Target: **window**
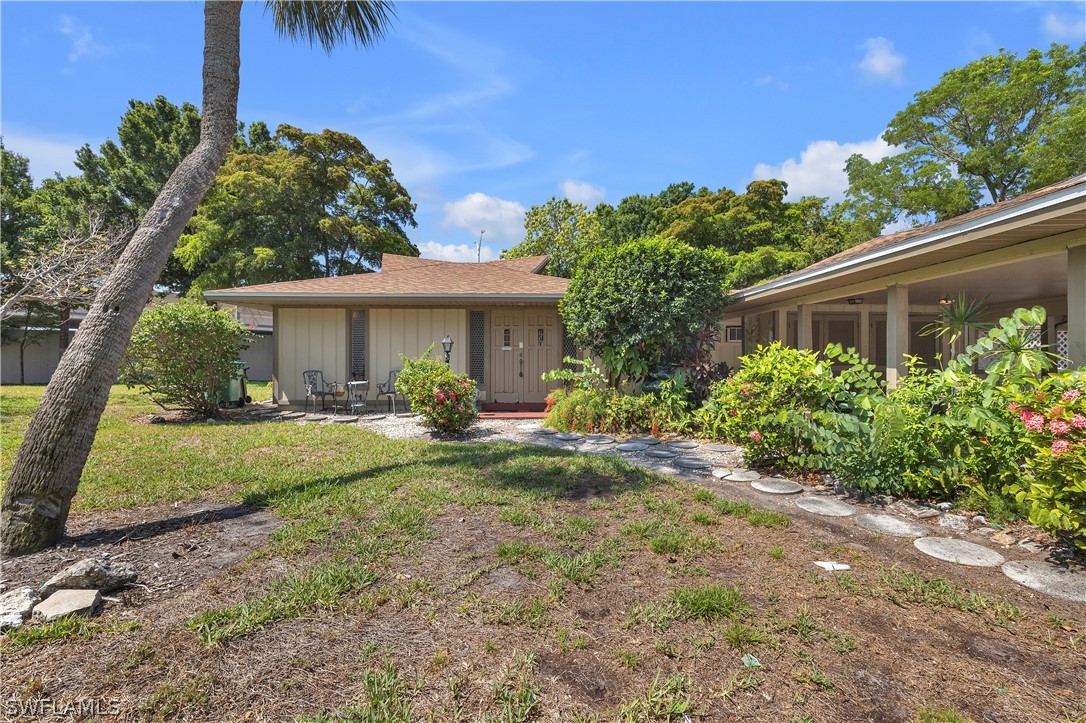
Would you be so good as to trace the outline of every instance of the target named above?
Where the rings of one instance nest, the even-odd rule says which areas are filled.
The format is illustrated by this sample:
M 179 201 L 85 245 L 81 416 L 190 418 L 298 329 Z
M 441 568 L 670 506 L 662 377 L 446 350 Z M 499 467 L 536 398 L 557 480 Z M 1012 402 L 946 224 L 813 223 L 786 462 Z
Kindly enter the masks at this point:
M 363 380 L 367 379 L 366 362 L 366 313 L 364 309 L 356 309 L 351 311 L 351 380 Z
M 471 310 L 470 315 L 470 375 L 477 383 L 480 388 L 485 385 L 485 313 L 480 310 Z
M 537 346 L 544 346 L 545 338 L 545 328 L 537 328 Z
M 725 341 L 732 343 L 743 343 L 743 330 L 742 326 L 727 326 L 725 330 Z
M 503 348 L 511 348 L 511 329 L 507 327 L 503 329 Z

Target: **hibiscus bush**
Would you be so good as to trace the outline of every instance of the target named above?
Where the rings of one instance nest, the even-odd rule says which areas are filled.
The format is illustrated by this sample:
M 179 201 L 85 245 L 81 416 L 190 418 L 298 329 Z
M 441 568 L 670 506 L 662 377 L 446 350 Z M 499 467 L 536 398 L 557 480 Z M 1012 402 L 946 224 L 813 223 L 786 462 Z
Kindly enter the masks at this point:
M 1005 487 L 1018 501 L 1030 504 L 1029 519 L 1046 531 L 1067 536 L 1078 548 L 1086 550 L 1086 371 L 1079 370 L 1050 375 L 1041 381 L 1033 381 L 1012 387 L 1014 401 L 1008 406 L 1011 412 L 1017 414 L 1022 437 L 1032 450 L 1026 458 L 1022 480 Z
M 403 367 L 397 378 L 397 387 L 409 402 L 412 410 L 421 415 L 426 425 L 444 433 L 455 433 L 467 429 L 478 415 L 474 405 L 477 386 L 475 380 L 466 375 L 457 374 L 445 363 L 431 356 L 433 346 L 417 359 L 402 357 Z

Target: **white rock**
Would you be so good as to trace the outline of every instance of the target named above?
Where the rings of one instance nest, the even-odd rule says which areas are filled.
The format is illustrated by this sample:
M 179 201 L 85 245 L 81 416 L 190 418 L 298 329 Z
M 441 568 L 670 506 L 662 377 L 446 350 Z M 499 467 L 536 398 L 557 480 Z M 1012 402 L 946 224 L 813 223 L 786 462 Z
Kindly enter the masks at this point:
M 943 514 L 938 518 L 938 522 L 941 527 L 961 532 L 967 532 L 970 528 L 969 522 L 964 516 L 951 514 Z
M 31 614 L 34 606 L 40 602 L 40 597 L 32 587 L 26 586 L 14 589 L 0 596 L 0 630 L 21 626 Z
M 75 615 L 92 616 L 100 609 L 102 602 L 100 593 L 96 590 L 78 589 L 65 589 L 56 591 L 45 600 L 34 607 L 33 612 L 33 619 L 48 622 L 64 617 Z
M 131 564 L 125 562 L 109 561 L 88 558 L 74 564 L 52 577 L 41 587 L 40 594 L 46 598 L 57 589 L 94 589 L 108 592 L 135 581 L 138 573 Z

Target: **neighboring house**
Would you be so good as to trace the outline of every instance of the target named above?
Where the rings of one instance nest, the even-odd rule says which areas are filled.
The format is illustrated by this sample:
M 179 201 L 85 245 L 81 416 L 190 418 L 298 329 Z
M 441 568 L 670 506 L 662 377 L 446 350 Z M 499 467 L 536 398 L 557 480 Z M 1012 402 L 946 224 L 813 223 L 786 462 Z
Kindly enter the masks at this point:
M 833 342 L 852 347 L 884 369 L 891 386 L 904 374 L 906 353 L 931 361 L 946 348 L 933 336 L 920 334 L 921 329 L 936 318 L 941 304 L 965 294 L 968 299 L 985 300 L 989 321 L 996 321 L 1018 307 L 1043 306 L 1049 319 L 1041 337 L 1075 366 L 1086 364 L 1086 174 L 936 224 L 879 237 L 787 275 L 734 293 L 734 303 L 727 308 L 725 325 L 741 324 L 748 345 L 778 339 L 790 346 L 818 350 Z
M 369 379 L 369 399 L 375 399 L 378 384 L 387 381 L 390 372 L 401 369 L 401 356 L 417 357 L 433 345 L 435 355 L 442 356 L 441 340 L 447 336 L 453 340 L 451 366 L 455 371 L 469 374 L 478 382 L 481 402 L 541 405 L 551 387 L 540 380 L 542 373 L 560 366 L 564 353 L 569 353 L 557 307 L 569 280 L 540 274 L 548 258 L 543 256 L 478 263 L 460 263 L 385 254 L 380 272 L 337 277 L 281 282 L 205 292 L 207 300 L 272 312 L 274 333 L 273 394 L 278 404 L 300 407 L 306 403 L 302 371 L 320 369 L 327 383 Z
M 13 329 L 9 340 L 5 341 L 0 349 L 0 385 L 48 383 L 59 363 L 60 353 L 60 332 L 56 329 L 32 329 L 37 338 L 23 350 L 21 383 L 19 345 L 23 333 L 22 329 Z M 269 381 L 272 377 L 272 354 L 273 346 L 271 313 L 256 309 L 234 308 L 228 310 L 254 334 L 252 346 L 241 354 L 241 360 L 249 364 L 248 379 L 256 381 Z M 86 309 L 74 309 L 71 314 L 70 328 L 72 340 L 78 332 L 79 325 L 86 316 Z M 170 303 L 177 300 L 177 295 L 171 293 L 160 299 L 156 299 L 154 303 Z

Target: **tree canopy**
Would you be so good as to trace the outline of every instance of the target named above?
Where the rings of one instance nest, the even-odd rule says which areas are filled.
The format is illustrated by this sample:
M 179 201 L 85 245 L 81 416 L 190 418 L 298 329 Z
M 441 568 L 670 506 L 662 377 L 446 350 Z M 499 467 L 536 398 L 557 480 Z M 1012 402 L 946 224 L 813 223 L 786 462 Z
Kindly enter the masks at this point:
M 543 204 L 530 206 L 525 218 L 525 240 L 510 249 L 503 251 L 502 258 L 515 258 L 542 255 L 550 256 L 545 272 L 550 275 L 569 278 L 585 255 L 602 241 L 598 217 L 582 204 L 572 202 L 565 198 L 553 197 Z

